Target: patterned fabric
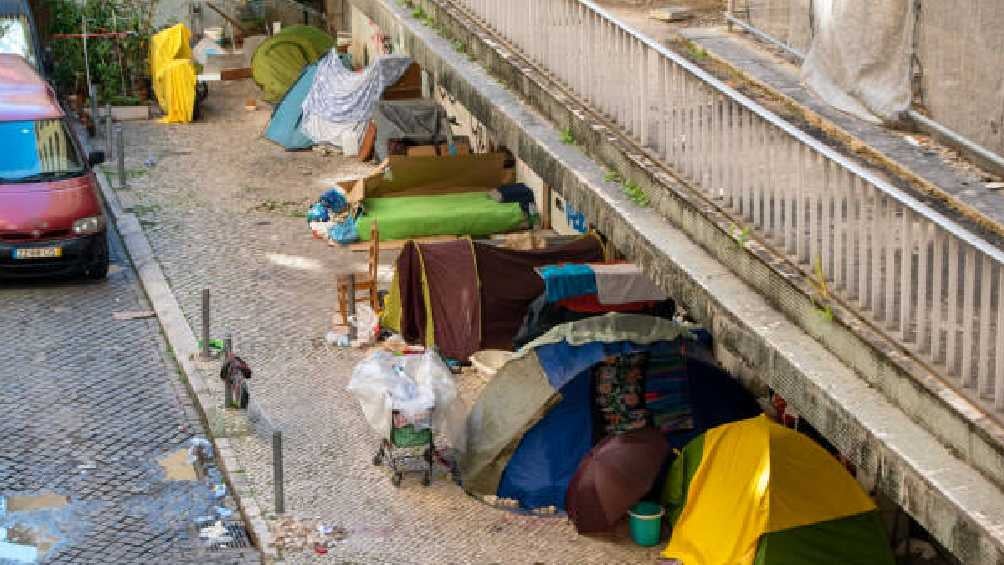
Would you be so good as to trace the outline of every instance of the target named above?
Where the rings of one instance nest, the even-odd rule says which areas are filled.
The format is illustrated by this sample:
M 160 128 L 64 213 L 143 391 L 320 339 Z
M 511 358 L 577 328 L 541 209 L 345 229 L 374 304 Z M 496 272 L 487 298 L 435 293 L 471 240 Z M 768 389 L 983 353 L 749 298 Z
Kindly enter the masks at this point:
M 672 348 L 658 348 L 649 354 L 646 372 L 645 403 L 651 414 L 653 426 L 665 433 L 693 429 L 694 426 L 689 388 L 689 380 L 686 363 L 682 346 Z
M 644 373 L 647 357 L 647 353 L 635 353 L 625 355 L 608 357 L 594 367 L 594 380 L 596 389 L 595 400 L 602 416 L 605 430 L 608 434 L 618 434 L 631 430 L 643 428 L 647 425 L 649 412 L 645 407 L 644 392 Z
M 344 133 L 351 133 L 358 139 L 374 112 L 385 89 L 397 82 L 412 63 L 411 57 L 397 55 L 381 56 L 359 74 L 349 70 L 340 61 L 336 52 L 332 51 L 319 62 L 314 82 L 303 103 L 303 131 L 316 143 L 328 143 L 340 147 Z

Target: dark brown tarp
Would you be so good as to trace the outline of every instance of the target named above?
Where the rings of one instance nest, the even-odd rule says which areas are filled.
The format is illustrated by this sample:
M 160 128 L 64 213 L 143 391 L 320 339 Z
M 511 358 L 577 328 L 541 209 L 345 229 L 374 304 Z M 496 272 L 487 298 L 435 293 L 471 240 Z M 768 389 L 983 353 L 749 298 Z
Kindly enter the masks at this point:
M 453 359 L 465 359 L 480 349 L 481 305 L 478 289 L 478 277 L 471 240 L 465 238 L 449 242 L 430 244 L 418 244 L 429 290 L 436 345 L 443 354 Z
M 403 247 L 396 264 L 401 304 L 401 316 L 400 331 L 403 338 L 409 343 L 425 344 L 426 312 L 423 294 L 422 269 L 417 247 L 413 241 L 408 241 Z
M 541 266 L 565 263 L 599 262 L 604 259 L 602 242 L 594 235 L 589 235 L 563 245 L 540 250 L 515 250 L 475 243 L 475 253 L 481 286 L 482 326 L 482 349 L 494 349 L 511 350 L 514 337 L 519 330 L 531 302 L 545 291 L 544 283 L 534 269 Z
M 531 302 L 544 291 L 544 284 L 533 268 L 545 265 L 574 262 L 597 262 L 603 260 L 603 245 L 597 236 L 589 235 L 562 245 L 542 250 L 512 250 L 464 239 L 454 241 L 420 244 L 410 241 L 405 244 L 397 262 L 397 272 L 401 314 L 400 333 L 408 343 L 427 344 L 428 316 L 432 316 L 436 346 L 448 357 L 465 360 L 475 351 L 486 348 L 509 350 Z M 431 312 L 427 311 L 424 292 L 427 281 Z

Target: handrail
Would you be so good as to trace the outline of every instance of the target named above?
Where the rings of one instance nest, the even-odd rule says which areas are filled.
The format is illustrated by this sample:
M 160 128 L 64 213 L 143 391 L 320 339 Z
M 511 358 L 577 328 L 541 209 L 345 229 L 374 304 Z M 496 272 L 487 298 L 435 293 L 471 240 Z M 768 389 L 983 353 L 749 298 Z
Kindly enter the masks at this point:
M 689 60 L 621 22 L 590 0 L 447 0 L 486 25 L 532 63 L 555 78 L 571 94 L 599 112 L 631 140 L 712 201 L 738 224 L 756 232 L 757 239 L 798 267 L 828 301 L 831 296 L 948 378 L 957 378 L 961 389 L 978 401 L 990 394 L 997 409 L 1004 409 L 1004 251 L 969 229 L 750 99 Z
M 644 44 L 682 67 L 705 83 L 758 115 L 794 138 L 864 179 L 901 203 L 909 207 L 915 212 L 929 218 L 964 241 L 992 256 L 999 262 L 1004 263 L 1004 253 L 997 247 L 937 211 L 922 203 L 912 196 L 888 183 L 844 155 L 819 141 L 750 98 L 737 91 L 681 55 L 669 49 L 624 23 L 616 19 L 605 10 L 590 0 L 576 0 L 605 18 L 612 24 L 622 28 Z

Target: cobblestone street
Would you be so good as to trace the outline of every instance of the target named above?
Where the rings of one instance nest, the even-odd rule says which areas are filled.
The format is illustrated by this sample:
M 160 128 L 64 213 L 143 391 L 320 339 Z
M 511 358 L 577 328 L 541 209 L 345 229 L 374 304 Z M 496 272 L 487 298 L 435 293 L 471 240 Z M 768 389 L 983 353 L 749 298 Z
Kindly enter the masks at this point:
M 335 312 L 334 270 L 352 262 L 364 265 L 366 255 L 336 250 L 311 237 L 302 215 L 307 205 L 336 180 L 355 177 L 368 169 L 354 159 L 308 152 L 287 153 L 259 136 L 270 115 L 267 109 L 247 113 L 243 102 L 256 91 L 250 81 L 212 85 L 204 121 L 182 126 L 165 126 L 152 121 L 126 124 L 129 189 L 117 191 L 124 207 L 136 213 L 191 327 L 199 331 L 201 289 L 212 288 L 214 338 L 232 332 L 236 351 L 253 367 L 252 396 L 284 434 L 286 507 L 289 511 L 347 529 L 347 538 L 324 556 L 296 552 L 283 555 L 284 562 L 419 563 L 621 563 L 650 561 L 658 551 L 638 548 L 625 539 L 581 538 L 563 516 L 536 517 L 494 508 L 468 496 L 442 472 L 428 489 L 409 476 L 399 489 L 392 487 L 388 471 L 371 464 L 377 446 L 355 401 L 344 389 L 361 352 L 328 346 L 324 340 Z M 273 509 L 270 444 L 230 414 L 213 431 L 228 435 L 262 513 Z M 459 385 L 469 393 L 476 386 L 475 377 L 462 376 Z M 380 261 L 388 266 L 394 258 L 385 252 Z
M 7 514 L 0 504 L 0 526 L 33 540 L 48 563 L 234 563 L 234 555 L 206 554 L 199 542 L 193 519 L 211 512 L 214 502 L 207 483 L 194 480 L 168 480 L 157 460 L 186 448 L 187 439 L 205 434 L 154 318 L 113 321 L 113 312 L 144 310 L 149 307 L 118 239 L 113 236 L 111 249 L 113 265 L 107 282 L 27 282 L 0 286 L 0 327 L 4 328 L 0 349 L 0 437 L 0 496 L 7 497 Z

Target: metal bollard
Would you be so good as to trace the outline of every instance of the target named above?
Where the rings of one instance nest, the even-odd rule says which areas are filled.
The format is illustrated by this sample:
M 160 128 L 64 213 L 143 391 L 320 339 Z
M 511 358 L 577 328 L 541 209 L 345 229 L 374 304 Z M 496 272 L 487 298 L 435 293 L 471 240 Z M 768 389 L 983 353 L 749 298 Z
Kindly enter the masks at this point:
M 119 188 L 123 189 L 127 187 L 127 183 L 125 163 L 125 147 L 124 132 L 122 126 L 119 125 L 114 127 L 116 134 L 117 140 L 116 147 L 117 145 L 116 152 L 118 168 Z
M 202 344 L 201 357 L 204 361 L 210 359 L 210 289 L 202 289 Z
M 357 324 L 355 318 L 357 313 L 356 308 L 355 274 L 348 274 L 347 277 L 348 295 L 347 314 L 349 321 L 348 336 L 350 343 L 358 338 Z
M 281 430 L 275 430 L 272 435 L 273 469 L 274 496 L 275 502 L 275 510 L 276 514 L 280 514 L 285 513 L 283 461 L 282 436 Z
M 230 408 L 239 403 L 238 400 L 233 398 L 233 387 L 228 379 L 224 384 L 225 390 L 225 408 Z M 227 334 L 224 338 L 224 348 L 223 352 L 224 356 L 224 363 L 232 352 L 233 344 L 231 335 Z
M 114 153 L 113 138 L 113 121 L 111 111 L 111 105 L 106 103 L 105 130 L 105 141 L 106 159 L 111 159 Z
M 94 126 L 95 138 L 99 132 L 99 125 L 97 109 L 98 109 L 97 102 L 97 87 L 92 84 L 89 88 L 88 94 L 90 103 L 91 117 Z

